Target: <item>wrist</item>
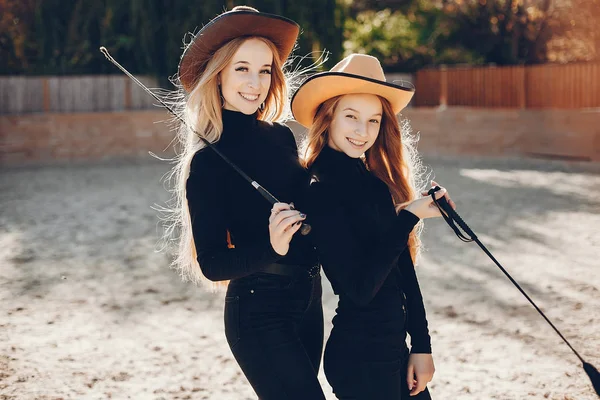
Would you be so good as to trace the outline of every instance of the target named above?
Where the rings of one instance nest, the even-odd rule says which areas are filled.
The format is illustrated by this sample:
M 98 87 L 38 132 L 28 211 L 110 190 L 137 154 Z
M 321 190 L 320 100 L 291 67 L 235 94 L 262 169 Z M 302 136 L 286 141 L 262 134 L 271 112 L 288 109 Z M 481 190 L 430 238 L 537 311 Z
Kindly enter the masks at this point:
M 409 213 L 413 216 L 420 220 L 421 219 L 422 219 L 416 212 L 415 210 L 410 208 L 410 205 L 406 207 L 397 214 L 399 214 L 403 211 L 405 211 Z

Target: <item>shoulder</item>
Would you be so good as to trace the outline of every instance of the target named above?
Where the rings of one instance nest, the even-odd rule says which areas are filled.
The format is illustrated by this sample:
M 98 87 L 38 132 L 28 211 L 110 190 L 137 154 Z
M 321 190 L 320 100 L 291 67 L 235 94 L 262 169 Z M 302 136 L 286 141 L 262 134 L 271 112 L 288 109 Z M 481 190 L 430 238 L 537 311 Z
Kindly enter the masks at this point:
M 387 183 L 386 183 L 374 174 L 371 172 L 369 172 L 371 176 L 376 189 L 385 194 L 390 195 L 390 189 Z
M 201 174 L 207 170 L 210 170 L 214 172 L 215 167 L 219 157 L 214 151 L 207 147 L 199 150 L 193 155 L 190 164 L 190 173 Z
M 332 186 L 329 181 L 322 179 L 316 175 L 310 173 L 310 182 L 307 189 L 307 193 L 309 197 L 313 200 L 321 201 L 325 200 L 329 201 L 335 199 L 335 195 L 336 191 Z
M 273 122 L 259 121 L 259 125 L 261 129 L 268 133 L 273 139 L 282 145 L 288 147 L 292 147 L 297 150 L 296 140 L 293 132 L 290 127 L 285 124 L 277 122 Z

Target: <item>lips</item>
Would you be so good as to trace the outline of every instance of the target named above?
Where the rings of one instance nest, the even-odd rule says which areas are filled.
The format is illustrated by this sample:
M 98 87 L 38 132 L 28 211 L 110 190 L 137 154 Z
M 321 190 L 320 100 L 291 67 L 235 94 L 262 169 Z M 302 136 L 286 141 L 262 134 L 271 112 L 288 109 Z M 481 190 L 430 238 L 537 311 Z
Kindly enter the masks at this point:
M 239 92 L 240 96 L 246 100 L 252 102 L 256 101 L 259 99 L 259 95 L 249 94 Z
M 368 141 L 361 141 L 349 138 L 346 138 L 348 142 L 352 145 L 357 148 L 361 148 L 364 147 L 367 142 Z

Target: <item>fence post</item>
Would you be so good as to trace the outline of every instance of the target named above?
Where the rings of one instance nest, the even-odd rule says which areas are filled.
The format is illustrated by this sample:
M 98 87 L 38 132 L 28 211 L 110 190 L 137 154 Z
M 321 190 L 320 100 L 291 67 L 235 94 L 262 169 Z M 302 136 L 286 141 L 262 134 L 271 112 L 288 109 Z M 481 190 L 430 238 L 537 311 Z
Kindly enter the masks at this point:
M 42 85 L 43 105 L 43 111 L 46 113 L 50 112 L 50 94 L 48 78 L 42 78 Z
M 123 78 L 125 82 L 124 99 L 124 106 L 125 110 L 130 110 L 132 105 L 132 95 L 131 80 L 127 78 Z
M 518 96 L 518 100 L 519 108 L 523 109 L 527 108 L 527 104 L 526 93 L 527 89 L 526 74 L 526 70 L 527 66 L 522 65 L 518 68 L 520 68 L 520 77 L 518 90 L 519 90 Z
M 441 65 L 440 72 L 441 73 L 440 80 L 440 107 L 447 107 L 448 101 L 448 89 L 447 70 L 447 66 L 445 65 Z

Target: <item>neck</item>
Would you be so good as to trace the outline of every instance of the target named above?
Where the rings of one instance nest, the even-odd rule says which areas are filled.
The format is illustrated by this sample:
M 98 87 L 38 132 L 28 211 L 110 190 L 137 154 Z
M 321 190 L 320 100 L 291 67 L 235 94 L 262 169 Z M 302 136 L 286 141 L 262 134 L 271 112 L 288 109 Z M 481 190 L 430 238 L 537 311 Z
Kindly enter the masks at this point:
M 248 115 L 243 113 L 239 111 L 230 110 L 226 109 L 222 109 L 222 113 L 223 125 L 224 129 L 235 128 L 243 126 L 253 125 L 257 120 L 257 113 L 252 114 Z
M 357 174 L 363 175 L 364 173 L 370 174 L 361 158 L 354 158 L 349 156 L 343 152 L 334 149 L 328 146 L 330 145 L 325 145 L 315 161 L 314 164 L 318 171 L 329 171 L 341 176 L 351 176 Z

